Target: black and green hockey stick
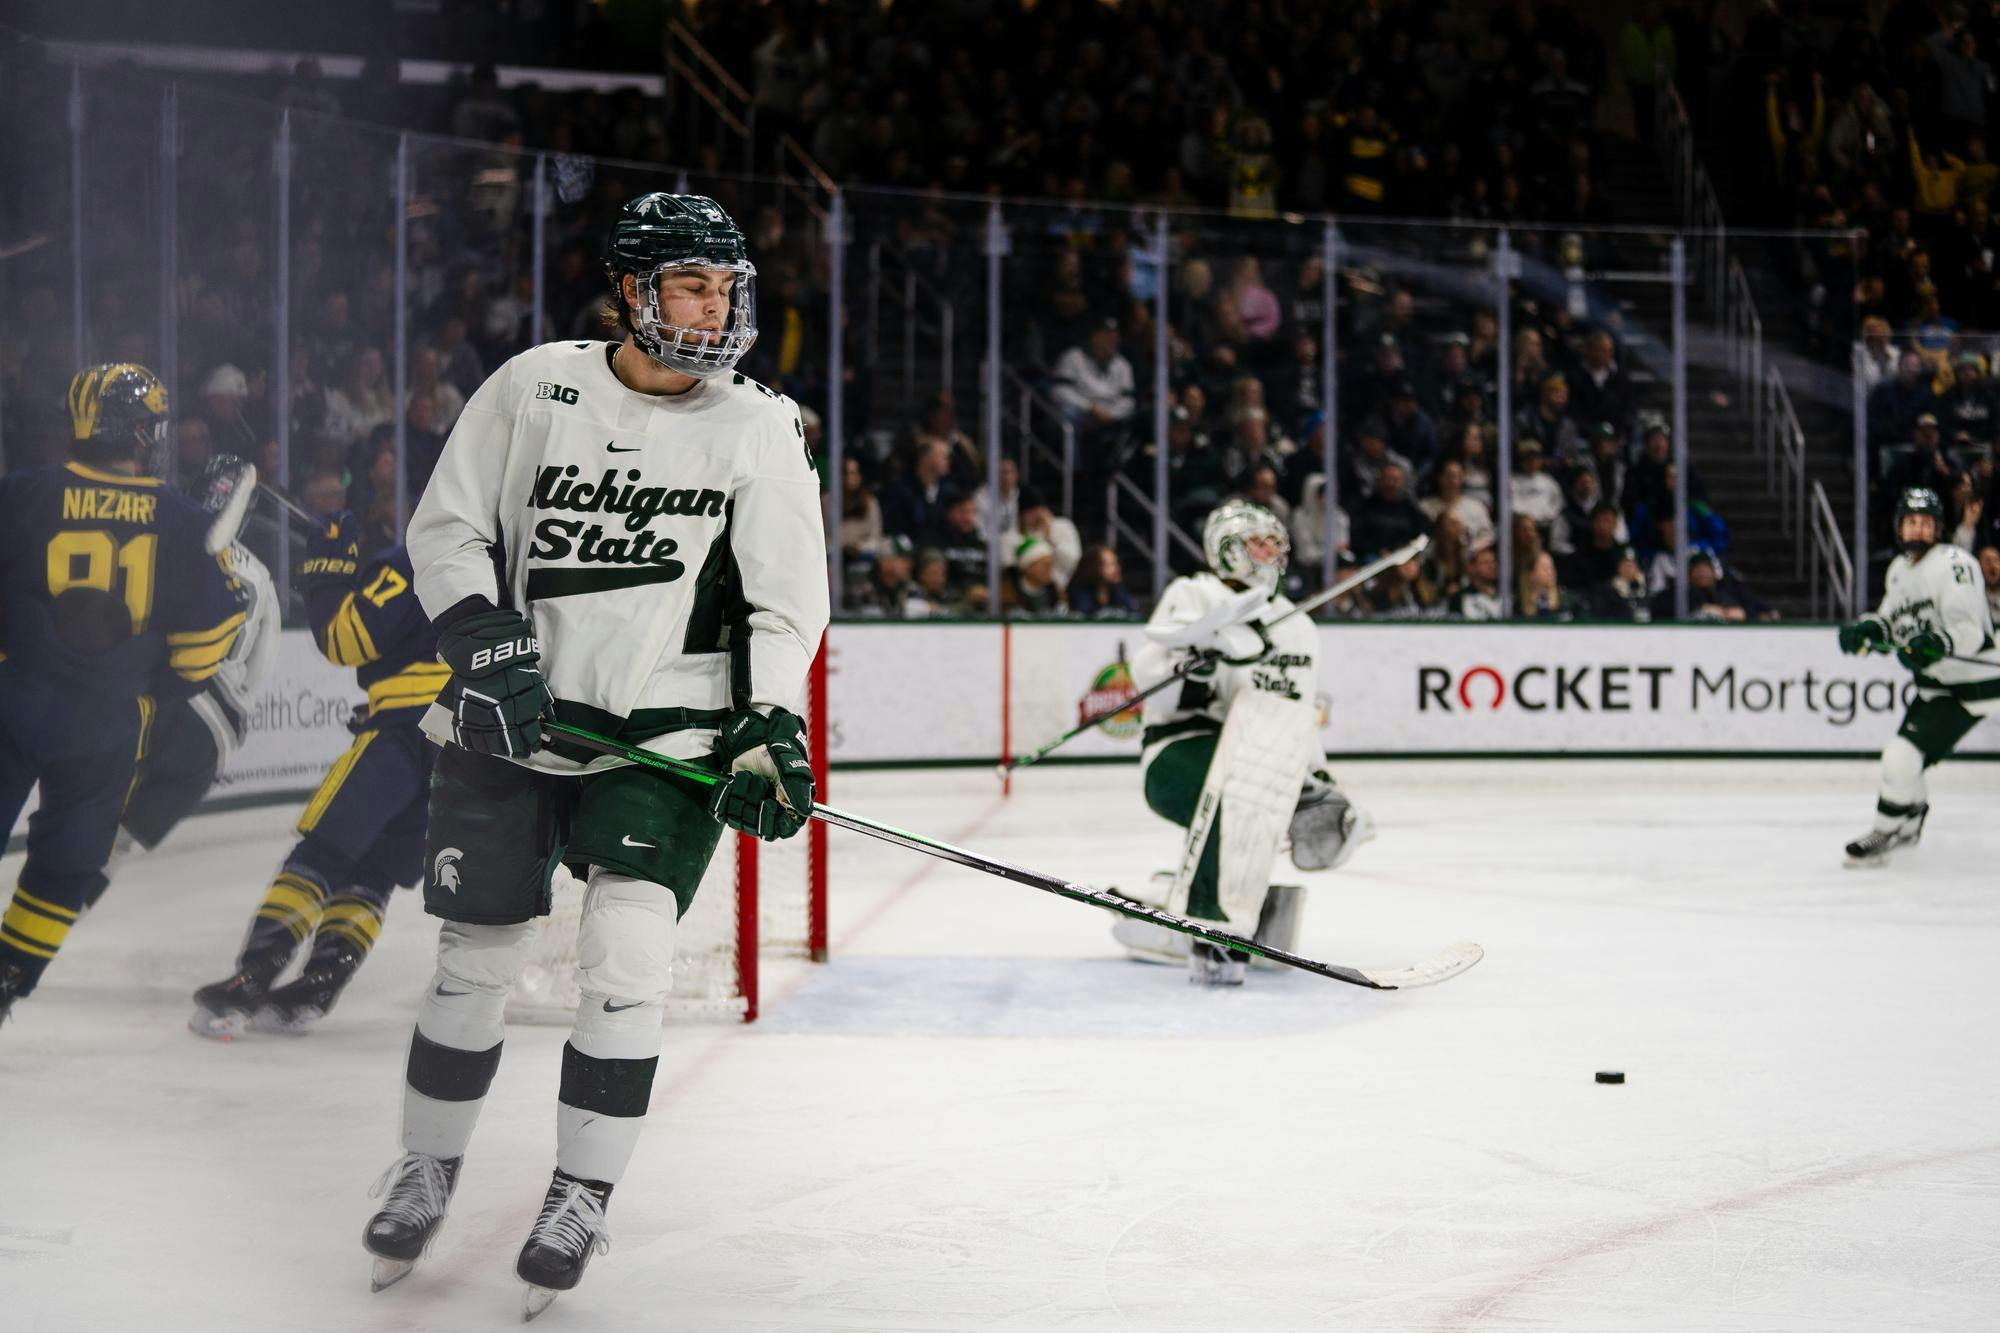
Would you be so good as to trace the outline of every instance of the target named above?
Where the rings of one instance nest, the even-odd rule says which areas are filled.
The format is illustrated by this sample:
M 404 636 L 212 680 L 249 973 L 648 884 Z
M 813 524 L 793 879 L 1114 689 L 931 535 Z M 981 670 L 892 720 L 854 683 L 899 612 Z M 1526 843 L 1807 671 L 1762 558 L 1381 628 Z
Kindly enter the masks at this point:
M 1869 646 L 1868 652 L 1878 654 L 1891 654 L 1907 651 L 1908 644 L 1884 643 L 1874 643 Z M 1996 664 L 1985 659 L 1952 653 L 1945 653 L 1939 658 L 1931 660 L 1950 660 L 1991 667 Z
M 1484 956 L 1480 945 L 1469 943 L 1454 944 L 1424 962 L 1401 968 L 1373 969 L 1323 963 L 1230 934 L 1211 924 L 1177 916 L 1109 892 L 1037 872 L 817 803 L 810 818 L 1011 881 L 1155 925 L 1226 948 L 1263 957 L 1278 963 L 1344 983 L 1379 990 L 1406 989 L 1436 984 L 1464 972 Z M 711 787 L 726 779 L 693 763 L 628 746 L 580 728 L 544 720 L 544 734 L 578 747 Z
M 1198 666 L 1197 661 L 1191 660 L 1171 675 L 1113 707 L 1091 716 L 1032 752 L 1005 760 L 997 768 L 997 775 L 1004 780 L 1015 770 L 1035 764 L 1083 733 L 1131 710 L 1147 699 L 1179 683 Z M 1261 627 L 1266 630 L 1295 616 L 1307 615 L 1348 592 L 1370 581 L 1385 571 L 1417 557 L 1429 546 L 1428 536 L 1419 536 L 1402 547 L 1379 558 Z

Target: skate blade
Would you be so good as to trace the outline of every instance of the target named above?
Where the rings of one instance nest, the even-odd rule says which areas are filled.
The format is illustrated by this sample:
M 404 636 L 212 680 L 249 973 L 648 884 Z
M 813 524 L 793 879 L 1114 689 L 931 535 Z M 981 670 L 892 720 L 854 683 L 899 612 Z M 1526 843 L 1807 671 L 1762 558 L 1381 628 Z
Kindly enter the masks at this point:
M 528 1284 L 525 1289 L 522 1312 L 522 1319 L 524 1323 L 532 1321 L 552 1304 L 560 1293 L 558 1290 Z
M 248 1017 L 240 1012 L 219 1014 L 197 1008 L 188 1023 L 189 1030 L 197 1035 L 223 1042 L 232 1041 L 243 1032 Z
M 289 1020 L 274 1009 L 259 1009 L 248 1025 L 257 1032 L 295 1037 L 308 1035 L 324 1015 L 322 1011 L 315 1009 L 305 1009 Z
M 1885 853 L 1871 857 L 1857 857 L 1850 855 L 1844 858 L 1844 867 L 1850 869 L 1877 869 L 1884 868 L 1890 863 L 1891 853 Z
M 406 1277 L 416 1267 L 416 1261 L 402 1261 L 379 1258 L 374 1260 L 371 1276 L 371 1293 L 379 1293 Z

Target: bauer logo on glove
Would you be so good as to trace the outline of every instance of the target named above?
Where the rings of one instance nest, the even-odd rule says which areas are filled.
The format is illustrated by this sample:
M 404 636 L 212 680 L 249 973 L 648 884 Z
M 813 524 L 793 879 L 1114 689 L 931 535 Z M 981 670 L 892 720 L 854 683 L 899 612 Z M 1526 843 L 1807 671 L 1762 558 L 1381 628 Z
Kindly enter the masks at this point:
M 540 647 L 530 623 L 516 611 L 496 610 L 462 617 L 439 633 L 438 654 L 454 674 L 437 701 L 451 712 L 453 738 L 461 748 L 479 753 L 524 759 L 541 747 L 541 716 L 554 711 L 554 699 L 540 671 Z

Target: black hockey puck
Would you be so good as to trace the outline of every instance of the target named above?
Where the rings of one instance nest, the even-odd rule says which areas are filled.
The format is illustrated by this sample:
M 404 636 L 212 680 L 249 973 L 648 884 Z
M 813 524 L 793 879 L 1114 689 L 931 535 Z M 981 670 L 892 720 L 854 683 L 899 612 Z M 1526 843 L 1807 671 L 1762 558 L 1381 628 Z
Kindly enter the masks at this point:
M 1623 1071 L 1598 1071 L 1595 1075 L 1595 1081 L 1599 1084 L 1622 1084 L 1626 1081 Z

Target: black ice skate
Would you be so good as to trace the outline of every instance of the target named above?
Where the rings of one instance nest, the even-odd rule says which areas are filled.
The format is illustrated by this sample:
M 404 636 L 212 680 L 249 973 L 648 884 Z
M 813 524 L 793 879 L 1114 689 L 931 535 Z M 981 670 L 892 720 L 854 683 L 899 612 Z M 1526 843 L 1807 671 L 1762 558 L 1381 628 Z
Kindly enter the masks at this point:
M 612 1185 L 582 1180 L 556 1170 L 540 1213 L 517 1261 L 517 1275 L 528 1284 L 523 1307 L 523 1322 L 536 1318 L 560 1293 L 576 1287 L 592 1254 L 609 1250 L 605 1211 Z
M 290 960 L 294 946 L 288 941 L 252 952 L 239 962 L 237 971 L 230 977 L 203 987 L 194 993 L 195 1010 L 190 1019 L 190 1030 L 201 1035 L 224 1041 L 231 1040 L 241 1032 Z
M 378 1293 L 407 1275 L 428 1249 L 444 1219 L 463 1157 L 446 1159 L 413 1152 L 406 1154 L 384 1172 L 370 1192 L 372 1198 L 387 1195 L 380 1210 L 370 1218 L 364 1233 L 364 1247 L 375 1259 L 371 1279 L 371 1291 Z
M 1191 942 L 1188 958 L 1190 984 L 1215 987 L 1242 986 L 1245 981 L 1250 955 L 1240 950 L 1229 949 L 1198 939 Z
M 1885 866 L 1895 851 L 1918 844 L 1928 813 L 1928 805 L 1917 808 L 1897 829 L 1889 831 L 1873 830 L 1845 846 L 1845 864 L 1848 868 Z
M 27 981 L 27 969 L 20 964 L 12 961 L 0 961 L 0 1026 L 4 1024 Z
M 250 1025 L 257 1031 L 303 1036 L 328 1013 L 365 958 L 362 950 L 342 944 L 314 949 L 298 978 L 268 992 L 257 1005 Z

